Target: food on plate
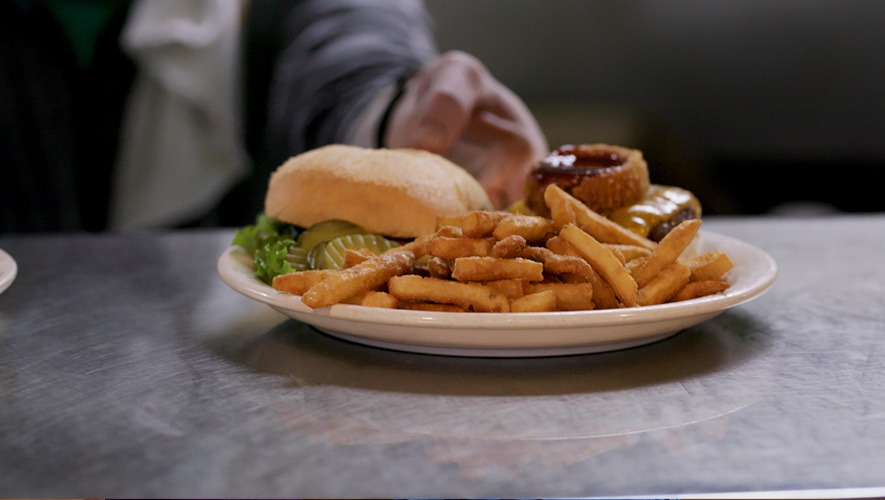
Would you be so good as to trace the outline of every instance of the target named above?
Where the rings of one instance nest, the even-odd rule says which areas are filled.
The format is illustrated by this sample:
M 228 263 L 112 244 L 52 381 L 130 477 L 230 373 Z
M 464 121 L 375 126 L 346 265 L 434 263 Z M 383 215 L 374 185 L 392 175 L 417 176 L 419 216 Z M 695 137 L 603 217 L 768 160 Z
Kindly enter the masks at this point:
M 640 151 L 617 146 L 601 144 L 565 145 L 555 150 L 532 168 L 527 179 L 526 200 L 529 208 L 539 214 L 547 214 L 542 193 L 550 183 L 558 185 L 596 212 L 607 213 L 624 206 L 635 203 L 642 199 L 650 185 L 649 174 L 647 164 Z
M 642 247 L 650 250 L 655 248 L 657 244 L 649 239 L 633 232 L 587 207 L 584 203 L 570 195 L 557 185 L 551 184 L 545 189 L 544 198 L 550 212 L 554 226 L 560 229 L 570 223 L 576 224 L 600 241 L 613 244 L 624 244 Z
M 654 241 L 659 241 L 671 230 L 684 220 L 699 219 L 701 215 L 701 204 L 691 191 L 673 186 L 666 186 L 650 183 L 649 169 L 641 151 L 607 144 L 563 145 L 535 165 L 527 176 L 525 206 L 530 212 L 544 216 L 550 216 L 550 210 L 544 197 L 548 186 L 555 185 L 585 205 L 589 210 L 604 216 L 635 233 Z
M 329 220 L 344 220 L 362 228 L 365 232 L 396 238 L 412 238 L 433 232 L 439 216 L 457 215 L 477 210 L 489 209 L 491 204 L 483 188 L 469 173 L 442 157 L 425 151 L 402 149 L 372 149 L 341 145 L 330 145 L 295 156 L 284 163 L 271 176 L 265 201 L 265 214 L 271 219 L 305 228 Z
M 675 262 L 695 237 L 701 225 L 701 220 L 694 219 L 682 223 L 664 237 L 659 244 L 633 273 L 634 278 L 638 286 L 645 285 L 666 268 Z
M 233 242 L 254 256 L 257 277 L 270 284 L 275 276 L 295 271 L 344 268 L 346 250 L 367 250 L 377 254 L 435 230 L 437 218 L 490 209 L 492 205 L 480 184 L 464 170 L 438 155 L 418 150 L 369 149 L 343 145 L 330 145 L 290 158 L 271 175 L 266 196 L 264 212 L 257 217 L 255 224 L 241 229 Z
M 698 255 L 691 249 L 702 222 L 696 218 L 679 221 L 657 241 L 635 232 L 588 206 L 577 194 L 603 190 L 597 186 L 569 192 L 558 183 L 547 183 L 540 196 L 546 215 L 490 210 L 483 189 L 462 170 L 428 153 L 333 146 L 324 148 L 290 159 L 271 178 L 264 212 L 253 225 L 240 230 L 233 241 L 254 256 L 257 276 L 278 291 L 299 296 L 302 303 L 313 309 L 345 304 L 394 309 L 450 312 L 511 313 L 594 310 L 649 306 L 692 299 L 724 291 L 729 287 L 728 274 L 733 265 L 726 253 L 714 251 Z M 631 150 L 605 146 L 618 153 L 607 161 L 622 167 L 617 158 L 629 160 L 625 184 L 636 182 L 638 187 L 613 187 L 612 204 L 627 203 L 650 189 L 641 182 L 645 161 Z M 595 146 L 598 154 L 609 149 Z
M 320 308 L 342 302 L 355 295 L 375 289 L 387 283 L 390 278 L 404 274 L 411 269 L 415 257 L 411 252 L 400 251 L 385 254 L 376 258 L 366 260 L 350 268 L 344 269 L 336 273 L 332 273 L 321 281 L 304 292 L 301 301 L 312 308 Z M 282 277 L 278 276 L 275 281 Z
M 612 251 L 590 235 L 573 224 L 568 224 L 561 229 L 560 235 L 566 242 L 570 243 L 585 260 L 607 281 L 623 304 L 629 307 L 636 305 L 636 299 L 638 284 L 628 271 L 623 262 Z
M 400 309 L 451 312 L 535 312 L 593 310 L 654 305 L 700 297 L 727 290 L 726 274 L 732 263 L 723 252 L 713 251 L 697 256 L 687 255 L 686 251 L 698 232 L 701 220 L 684 221 L 657 244 L 626 244 L 604 231 L 597 231 L 601 239 L 588 232 L 573 219 L 558 227 L 551 219 L 497 211 L 493 212 L 472 212 L 459 216 L 440 217 L 438 230 L 401 246 L 389 249 L 378 255 L 349 251 L 348 255 L 358 255 L 351 269 L 295 272 L 275 277 L 272 286 L 280 291 L 302 296 L 302 302 L 313 308 L 339 303 Z M 524 235 L 537 234 L 524 228 L 549 227 L 544 237 L 532 236 L 530 242 Z M 465 236 L 464 227 L 469 227 L 471 236 Z

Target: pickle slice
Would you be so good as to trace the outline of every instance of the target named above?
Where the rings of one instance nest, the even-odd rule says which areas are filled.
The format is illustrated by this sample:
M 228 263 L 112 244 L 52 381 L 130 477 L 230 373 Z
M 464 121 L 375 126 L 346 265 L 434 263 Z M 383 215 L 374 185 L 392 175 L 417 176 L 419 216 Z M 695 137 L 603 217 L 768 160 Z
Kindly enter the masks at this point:
M 365 233 L 365 230 L 355 224 L 341 220 L 329 220 L 317 223 L 304 230 L 297 238 L 296 245 L 304 249 L 307 253 L 314 249 L 318 244 L 344 235 Z
M 357 250 L 366 249 L 377 255 L 389 249 L 400 246 L 399 244 L 381 236 L 373 234 L 351 234 L 338 237 L 318 245 L 311 251 L 309 258 L 314 269 L 341 269 L 344 265 L 345 254 L 347 249 Z
M 323 250 L 327 242 L 323 241 L 315 245 L 311 251 L 307 253 L 306 259 L 308 263 L 308 268 L 316 270 L 325 268 L 323 263 L 320 260 L 320 254 Z
M 310 269 L 310 265 L 308 261 L 308 252 L 303 248 L 296 246 L 290 246 L 287 255 L 285 259 L 295 271 L 302 271 Z

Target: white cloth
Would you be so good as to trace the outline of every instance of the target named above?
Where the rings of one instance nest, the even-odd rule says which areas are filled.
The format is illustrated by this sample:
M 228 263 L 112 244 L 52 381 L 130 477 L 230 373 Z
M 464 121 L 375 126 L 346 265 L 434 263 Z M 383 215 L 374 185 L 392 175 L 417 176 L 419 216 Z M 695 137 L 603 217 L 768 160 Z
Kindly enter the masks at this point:
M 185 222 L 204 213 L 216 203 L 232 185 L 249 171 L 249 161 L 245 151 L 241 119 L 240 45 L 242 4 L 240 0 L 136 0 L 122 34 L 123 49 L 136 63 L 138 70 L 124 119 L 119 157 L 112 192 L 111 229 L 121 230 L 162 227 Z

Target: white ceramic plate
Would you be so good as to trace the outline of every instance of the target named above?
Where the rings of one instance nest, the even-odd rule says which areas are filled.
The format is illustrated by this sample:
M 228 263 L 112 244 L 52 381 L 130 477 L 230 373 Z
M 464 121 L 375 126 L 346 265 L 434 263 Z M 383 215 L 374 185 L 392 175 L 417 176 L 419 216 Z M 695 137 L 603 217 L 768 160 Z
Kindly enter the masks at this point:
M 774 284 L 777 274 L 776 262 L 762 250 L 734 238 L 708 232 L 701 232 L 695 250 L 698 254 L 716 249 L 726 252 L 735 265 L 726 277 L 732 286 L 723 293 L 683 302 L 653 306 L 610 310 L 538 313 L 454 313 L 393 310 L 344 304 L 313 310 L 304 305 L 297 296 L 277 291 L 254 278 L 252 260 L 242 249 L 230 248 L 219 257 L 217 268 L 222 279 L 236 291 L 268 305 L 290 317 L 309 324 L 331 335 L 373 346 L 423 353 L 468 356 L 545 356 L 608 351 L 641 345 L 662 339 L 710 319 L 728 309 L 757 297 Z
M 17 265 L 13 258 L 7 253 L 0 249 L 0 294 L 11 285 L 17 274 Z

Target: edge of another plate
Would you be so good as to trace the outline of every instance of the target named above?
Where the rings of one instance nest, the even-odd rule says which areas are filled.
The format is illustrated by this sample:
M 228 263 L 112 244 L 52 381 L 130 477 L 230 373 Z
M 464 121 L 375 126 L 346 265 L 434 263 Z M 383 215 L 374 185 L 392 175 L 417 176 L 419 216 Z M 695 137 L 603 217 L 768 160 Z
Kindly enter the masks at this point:
M 12 284 L 17 274 L 17 265 L 14 259 L 6 252 L 0 249 L 0 293 L 4 292 Z

